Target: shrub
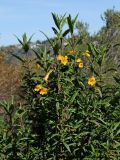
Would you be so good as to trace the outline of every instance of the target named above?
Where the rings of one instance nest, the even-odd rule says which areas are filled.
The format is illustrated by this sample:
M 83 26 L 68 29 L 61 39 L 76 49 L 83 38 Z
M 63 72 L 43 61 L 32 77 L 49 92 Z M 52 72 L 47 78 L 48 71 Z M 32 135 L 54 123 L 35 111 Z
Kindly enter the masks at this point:
M 89 160 L 98 159 L 110 159 L 117 160 L 119 159 L 120 143 L 119 144 L 120 137 L 119 106 L 120 100 L 118 99 L 119 95 L 119 79 L 116 75 L 112 74 L 115 69 L 113 68 L 105 68 L 105 64 L 107 61 L 107 48 L 103 47 L 96 48 L 93 44 L 88 44 L 88 48 L 83 52 L 79 51 L 80 40 L 75 37 L 74 29 L 77 18 L 77 15 L 73 20 L 70 14 L 67 18 L 66 15 L 60 17 L 56 14 L 52 14 L 56 27 L 52 27 L 55 34 L 55 38 L 51 40 L 43 33 L 47 38 L 51 47 L 50 49 L 42 49 L 33 50 L 36 56 L 35 63 L 37 69 L 33 70 L 28 59 L 24 60 L 20 57 L 16 57 L 22 62 L 25 69 L 25 74 L 23 78 L 23 84 L 22 88 L 23 97 L 25 102 L 24 107 L 25 112 L 24 119 L 25 128 L 21 125 L 24 129 L 19 133 L 24 133 L 25 139 L 20 140 L 21 136 L 20 135 L 15 139 L 19 145 L 15 146 L 19 149 L 16 156 L 22 159 L 65 160 L 70 159 L 76 160 L 79 159 Z M 26 54 L 26 56 L 29 48 L 29 41 L 24 34 L 23 41 L 19 40 L 23 46 Z M 66 23 L 68 28 L 65 31 L 63 28 Z M 21 158 L 19 153 L 23 149 Z M 24 35 L 26 38 L 25 45 L 24 44 Z M 27 51 L 24 47 L 27 46 Z M 14 152 L 11 149 L 11 154 Z M 52 47 L 52 53 L 50 52 Z

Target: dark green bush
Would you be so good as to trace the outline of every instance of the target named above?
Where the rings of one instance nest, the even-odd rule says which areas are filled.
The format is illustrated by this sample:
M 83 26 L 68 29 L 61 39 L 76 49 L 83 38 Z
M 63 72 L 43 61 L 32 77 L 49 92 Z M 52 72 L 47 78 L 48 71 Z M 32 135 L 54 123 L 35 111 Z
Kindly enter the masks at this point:
M 36 57 L 34 61 L 37 66 L 37 70 L 35 70 L 31 67 L 29 59 L 24 60 L 19 57 L 17 57 L 23 64 L 25 72 L 23 79 L 22 92 L 22 96 L 24 104 L 21 106 L 16 107 L 11 103 L 6 103 L 8 102 L 1 103 L 5 111 L 6 120 L 2 118 L 1 126 L 0 141 L 1 159 L 40 160 L 94 160 L 119 160 L 120 154 L 120 118 L 119 114 L 120 110 L 120 101 L 119 97 L 120 93 L 120 79 L 114 73 L 114 68 L 106 68 L 105 65 L 108 61 L 107 56 L 107 48 L 103 47 L 96 48 L 93 44 L 88 44 L 88 47 L 84 53 L 79 50 L 80 40 L 75 37 L 74 31 L 77 15 L 73 20 L 70 15 L 67 18 L 66 15 L 60 17 L 56 14 L 52 14 L 56 27 L 52 27 L 55 34 L 55 39 L 51 40 L 44 34 L 47 38 L 50 44 L 51 48 L 42 50 L 40 49 L 34 50 Z M 27 41 L 26 35 L 23 35 L 23 42 L 19 40 L 23 46 L 24 51 L 27 54 L 29 47 L 29 40 Z M 64 31 L 64 26 L 66 23 L 68 28 Z M 28 46 L 26 50 L 24 46 Z M 24 38 L 26 43 L 24 44 Z

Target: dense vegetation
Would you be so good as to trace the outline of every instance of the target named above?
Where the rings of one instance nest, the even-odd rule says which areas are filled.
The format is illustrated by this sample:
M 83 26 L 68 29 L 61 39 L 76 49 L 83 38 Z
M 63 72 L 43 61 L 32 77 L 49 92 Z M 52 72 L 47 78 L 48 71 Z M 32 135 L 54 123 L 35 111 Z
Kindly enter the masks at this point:
M 120 23 L 120 12 L 112 10 L 109 10 L 104 13 L 103 19 L 105 22 L 105 26 L 97 33 L 91 36 L 88 31 L 88 24 L 77 21 L 77 15 L 74 19 L 69 15 L 59 16 L 53 13 L 52 15 L 55 25 L 52 29 L 55 35 L 54 38 L 49 39 L 45 33 L 43 33 L 47 39 L 47 41 L 43 43 L 39 43 L 35 48 L 31 48 L 31 42 L 32 36 L 28 39 L 26 34 L 22 35 L 22 39 L 17 38 L 21 46 L 18 53 L 13 46 L 11 52 L 13 57 L 17 60 L 14 64 L 10 60 L 12 55 L 8 55 L 6 59 L 4 50 L 10 49 L 2 47 L 0 60 L 1 70 L 0 74 L 4 75 L 4 77 L 0 78 L 0 84 L 3 89 L 0 93 L 1 102 L 0 103 L 1 108 L 0 125 L 0 159 L 3 160 L 120 160 L 120 84 L 119 69 L 120 33 L 119 29 Z M 12 96 L 12 100 L 8 100 Z M 6 77 L 8 73 L 9 78 Z

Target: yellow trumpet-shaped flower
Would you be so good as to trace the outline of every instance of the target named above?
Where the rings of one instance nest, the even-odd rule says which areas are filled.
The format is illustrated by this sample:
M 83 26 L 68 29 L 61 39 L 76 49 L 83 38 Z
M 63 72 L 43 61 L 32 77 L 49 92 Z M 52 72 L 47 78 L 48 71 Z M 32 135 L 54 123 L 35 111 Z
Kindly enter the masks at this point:
M 63 65 L 67 65 L 68 61 L 68 57 L 67 56 L 63 56 L 62 60 L 61 58 L 61 62 Z
M 69 54 L 74 55 L 76 52 L 73 50 L 69 51 Z
M 37 92 L 41 90 L 42 88 L 42 84 L 39 84 L 35 86 L 34 91 L 38 91 Z
M 83 62 L 80 62 L 79 64 L 79 68 L 83 68 L 84 65 Z
M 94 76 L 93 76 L 89 78 L 88 81 L 88 85 L 93 86 L 96 84 L 96 80 Z
M 58 55 L 57 58 L 57 60 L 62 61 L 60 62 L 64 65 L 67 65 L 68 61 L 68 57 L 66 56 Z
M 37 86 L 33 89 L 38 92 L 40 93 L 38 94 L 44 95 L 48 93 L 48 89 L 43 87 L 42 84 L 37 84 L 39 85 L 35 85 Z
M 46 95 L 48 93 L 48 89 L 46 88 L 42 88 L 39 93 L 42 95 Z
M 41 67 L 40 64 L 36 63 L 36 64 L 35 68 L 38 69 L 42 68 Z
M 53 71 L 53 69 L 51 69 L 45 76 L 43 79 L 47 84 L 48 80 L 48 79 L 50 75 Z
M 86 53 L 89 53 L 88 49 L 87 51 L 86 49 Z
M 64 57 L 60 54 L 57 56 L 57 60 L 60 61 L 62 61 L 60 60 Z
M 80 59 L 82 58 L 78 58 L 77 57 L 76 62 L 80 64 L 79 65 L 78 64 L 79 68 L 83 68 L 84 65 L 82 60 Z
M 78 63 L 82 62 L 81 58 L 77 58 L 76 61 Z
M 91 56 L 89 51 L 87 50 L 81 55 L 88 57 L 89 58 Z

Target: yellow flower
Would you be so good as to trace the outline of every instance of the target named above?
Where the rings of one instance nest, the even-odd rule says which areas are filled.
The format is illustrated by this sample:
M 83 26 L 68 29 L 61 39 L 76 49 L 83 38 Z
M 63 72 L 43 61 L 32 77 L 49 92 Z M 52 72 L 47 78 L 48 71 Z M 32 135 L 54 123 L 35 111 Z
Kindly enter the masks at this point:
M 87 51 L 86 49 L 86 53 L 89 53 L 88 49 Z
M 60 53 L 57 57 L 57 60 L 60 61 L 63 57 Z
M 82 62 L 81 58 L 77 58 L 79 59 L 76 59 L 77 64 L 78 63 Z
M 83 68 L 84 64 L 83 66 L 83 62 L 82 62 L 80 63 L 79 64 L 79 68 Z
M 88 85 L 92 86 L 96 84 L 96 80 L 94 76 L 93 76 L 89 78 L 88 81 Z
M 36 64 L 35 68 L 38 69 L 42 68 L 41 67 L 40 64 L 36 63 Z
M 86 57 L 90 57 L 91 55 L 88 53 L 86 53 Z
M 53 69 L 51 69 L 45 76 L 43 79 L 47 84 L 49 76 L 53 71 Z
M 48 89 L 46 88 L 42 88 L 39 93 L 42 95 L 46 95 L 48 91 Z
M 62 61 L 60 62 L 64 65 L 67 65 L 68 61 L 68 57 L 66 56 L 58 55 L 57 58 L 57 60 Z
M 36 85 L 36 87 L 34 89 L 34 91 L 40 91 L 42 88 L 42 84 L 40 84 Z
M 76 53 L 74 50 L 72 50 L 68 52 L 70 53 L 68 54 L 72 54 L 72 55 Z
M 87 50 L 81 55 L 88 57 L 89 58 L 91 56 L 89 51 Z
M 61 62 L 63 65 L 67 65 L 68 61 L 68 57 L 67 56 L 63 56 L 61 60 Z

